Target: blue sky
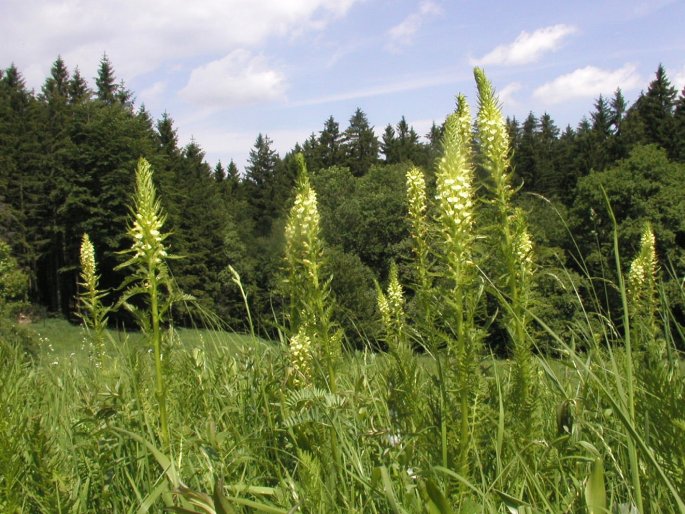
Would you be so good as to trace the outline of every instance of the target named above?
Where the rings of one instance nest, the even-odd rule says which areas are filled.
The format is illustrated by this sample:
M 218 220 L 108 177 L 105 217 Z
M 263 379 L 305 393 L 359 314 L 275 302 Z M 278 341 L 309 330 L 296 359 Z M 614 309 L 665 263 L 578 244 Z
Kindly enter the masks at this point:
M 319 130 L 332 114 L 344 130 L 354 110 L 361 106 L 378 133 L 404 116 L 423 135 L 434 121 L 440 123 L 453 108 L 455 95 L 460 92 L 475 101 L 472 66 L 482 65 L 500 93 L 504 114 L 522 119 L 532 110 L 539 115 L 547 111 L 561 128 L 576 123 L 591 111 L 598 94 L 611 95 L 619 84 L 628 100 L 633 101 L 652 79 L 660 62 L 679 91 L 685 86 L 685 0 L 540 1 L 416 0 L 66 0 L 0 0 L 0 68 L 15 63 L 31 88 L 39 89 L 59 53 L 71 71 L 76 65 L 92 84 L 101 55 L 106 51 L 118 75 L 156 118 L 166 111 L 174 118 L 182 144 L 194 138 L 205 151 L 209 162 L 235 160 L 241 169 L 258 133 L 268 134 L 281 154 Z

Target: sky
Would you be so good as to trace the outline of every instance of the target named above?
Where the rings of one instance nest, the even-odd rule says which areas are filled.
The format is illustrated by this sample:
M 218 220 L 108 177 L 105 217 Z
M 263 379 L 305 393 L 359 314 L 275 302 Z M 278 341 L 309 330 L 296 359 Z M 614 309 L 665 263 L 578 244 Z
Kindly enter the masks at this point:
M 259 132 L 268 135 L 281 156 L 312 133 L 318 133 L 330 115 L 345 129 L 357 106 L 363 110 L 379 136 L 388 123 L 395 125 L 403 115 L 421 136 L 453 110 L 457 93 L 464 93 L 476 110 L 473 66 L 482 66 L 498 91 L 504 115 L 523 120 L 531 110 L 538 116 L 547 111 L 562 130 L 588 116 L 598 95 L 611 96 L 619 85 L 630 103 L 647 87 L 660 63 L 679 92 L 685 87 L 685 0 L 516 0 L 142 0 L 0 0 L 0 69 L 15 63 L 29 87 L 39 90 L 59 54 L 72 72 L 76 66 L 92 85 L 102 56 L 106 53 L 117 75 L 156 119 L 166 111 L 174 121 L 182 145 L 194 140 L 203 148 L 209 163 L 235 161 L 242 170 Z

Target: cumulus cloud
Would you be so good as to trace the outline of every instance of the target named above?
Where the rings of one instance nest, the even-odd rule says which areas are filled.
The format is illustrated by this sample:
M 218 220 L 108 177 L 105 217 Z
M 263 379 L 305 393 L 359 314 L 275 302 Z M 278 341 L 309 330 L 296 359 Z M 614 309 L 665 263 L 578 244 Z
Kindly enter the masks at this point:
M 198 67 L 193 70 L 187 85 L 178 93 L 182 98 L 197 105 L 214 108 L 229 107 L 279 99 L 284 97 L 285 89 L 285 76 L 280 72 L 271 68 L 265 58 L 260 55 L 253 56 L 248 50 L 234 50 L 223 58 Z
M 7 0 L 0 3 L 0 30 L 4 41 L 13 41 L 13 45 L 0 45 L 0 63 L 15 62 L 21 71 L 32 65 L 40 65 L 43 73 L 35 73 L 41 82 L 47 74 L 50 66 L 59 52 L 69 66 L 80 65 L 85 76 L 93 77 L 103 52 L 107 52 L 119 75 L 128 79 L 153 71 L 162 65 L 171 67 L 197 55 L 224 55 L 237 48 L 254 47 L 264 42 L 268 37 L 289 37 L 311 30 L 321 30 L 333 20 L 345 15 L 352 5 L 362 0 L 196 0 L 149 0 L 142 4 L 136 0 L 118 0 L 114 2 L 99 0 L 85 2 L 77 0 Z M 32 81 L 33 75 L 26 79 Z
M 590 65 L 561 76 L 539 87 L 534 91 L 533 96 L 548 104 L 554 104 L 577 98 L 596 97 L 601 94 L 608 95 L 614 92 L 618 86 L 625 91 L 638 87 L 642 82 L 635 65 L 629 63 L 618 69 L 614 70 L 604 70 Z
M 385 47 L 388 51 L 397 51 L 403 46 L 410 44 L 414 36 L 418 31 L 426 19 L 432 16 L 438 15 L 442 13 L 440 6 L 431 0 L 424 0 L 420 2 L 419 9 L 409 15 L 401 22 L 390 29 L 387 33 L 389 40 Z
M 576 32 L 576 28 L 572 26 L 563 24 L 558 24 L 553 26 L 541 28 L 531 33 L 525 31 L 521 32 L 514 42 L 498 46 L 481 58 L 471 59 L 472 64 L 481 65 L 516 65 L 527 64 L 539 60 L 544 54 L 558 49 L 566 37 Z

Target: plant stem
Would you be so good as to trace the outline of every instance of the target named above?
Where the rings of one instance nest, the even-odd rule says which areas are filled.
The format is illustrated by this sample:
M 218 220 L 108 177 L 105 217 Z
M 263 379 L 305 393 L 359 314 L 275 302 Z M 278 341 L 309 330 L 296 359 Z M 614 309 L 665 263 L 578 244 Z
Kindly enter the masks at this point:
M 156 377 L 156 388 L 155 393 L 158 401 L 160 417 L 160 424 L 162 444 L 165 449 L 169 449 L 170 439 L 167 417 L 166 400 L 166 390 L 164 382 L 162 365 L 161 336 L 159 317 L 158 295 L 156 274 L 153 266 L 149 272 L 150 298 L 152 341 L 154 350 Z

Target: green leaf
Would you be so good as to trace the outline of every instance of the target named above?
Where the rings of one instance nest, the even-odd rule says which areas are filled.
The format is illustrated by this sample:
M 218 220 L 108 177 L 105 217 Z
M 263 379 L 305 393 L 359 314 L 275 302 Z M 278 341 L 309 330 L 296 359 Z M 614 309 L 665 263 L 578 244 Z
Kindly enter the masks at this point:
M 452 509 L 448 501 L 443 493 L 437 485 L 432 480 L 428 479 L 425 481 L 426 491 L 428 496 L 428 500 L 425 506 L 430 514 L 452 514 Z
M 218 479 L 215 485 L 213 496 L 214 504 L 217 514 L 236 514 L 236 510 L 230 505 L 226 497 L 223 493 L 223 479 Z
M 172 461 L 151 443 L 145 440 L 145 439 L 138 435 L 129 431 L 115 427 L 111 427 L 115 431 L 124 434 L 139 442 L 147 447 L 153 455 L 159 464 L 164 470 L 171 485 L 175 488 L 179 488 L 181 482 L 174 465 Z
M 585 497 L 589 514 L 597 514 L 607 512 L 606 505 L 606 495 L 603 462 L 600 456 L 593 463 L 591 469 L 585 488 Z
M 139 514 L 143 514 L 147 513 L 163 492 L 167 491 L 169 487 L 167 482 L 162 481 L 148 494 L 141 504 L 136 512 Z

